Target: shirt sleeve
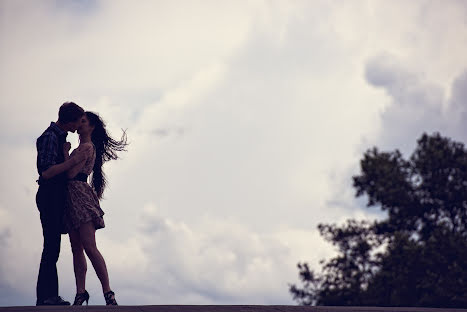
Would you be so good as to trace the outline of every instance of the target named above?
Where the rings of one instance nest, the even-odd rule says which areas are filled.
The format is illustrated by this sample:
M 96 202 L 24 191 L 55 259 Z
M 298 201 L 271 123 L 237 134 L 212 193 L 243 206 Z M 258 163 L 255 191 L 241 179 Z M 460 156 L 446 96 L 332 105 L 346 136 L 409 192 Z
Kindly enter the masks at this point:
M 48 132 L 43 134 L 42 136 L 38 138 L 36 143 L 38 155 L 37 153 L 37 167 L 39 175 L 46 170 L 57 163 L 58 153 L 58 139 L 56 135 L 52 132 Z

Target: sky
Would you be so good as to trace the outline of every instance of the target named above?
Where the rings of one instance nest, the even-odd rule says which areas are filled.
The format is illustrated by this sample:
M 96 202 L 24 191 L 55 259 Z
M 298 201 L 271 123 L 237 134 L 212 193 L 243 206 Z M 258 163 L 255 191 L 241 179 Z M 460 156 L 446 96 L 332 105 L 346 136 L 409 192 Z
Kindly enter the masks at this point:
M 107 227 L 96 232 L 97 243 L 108 265 L 111 287 L 121 305 L 186 304 L 295 304 L 287 288 L 298 281 L 297 262 L 308 262 L 313 269 L 320 270 L 319 260 L 332 258 L 337 251 L 320 237 L 316 226 L 321 223 L 341 223 L 350 218 L 372 219 L 385 217 L 377 208 L 367 208 L 365 198 L 356 198 L 351 177 L 360 173 L 359 162 L 365 151 L 375 146 L 386 151 L 398 149 L 408 158 L 422 133 L 438 132 L 461 142 L 467 142 L 467 6 L 464 1 L 363 1 L 184 1 L 74 0 L 52 1 L 0 0 L 0 153 L 3 166 L 0 181 L 0 306 L 33 305 L 42 245 L 42 232 L 35 200 L 37 174 L 35 140 L 57 116 L 59 105 L 72 100 L 86 109 L 100 114 L 113 138 L 119 138 L 125 128 L 130 144 L 119 160 L 104 164 L 109 183 L 101 203 Z M 72 301 L 75 291 L 70 245 L 67 236 L 62 236 L 59 270 L 60 296 Z M 88 260 L 87 288 L 91 296 L 90 304 L 104 304 L 100 284 Z M 80 144 L 76 134 L 67 135 L 74 149 Z

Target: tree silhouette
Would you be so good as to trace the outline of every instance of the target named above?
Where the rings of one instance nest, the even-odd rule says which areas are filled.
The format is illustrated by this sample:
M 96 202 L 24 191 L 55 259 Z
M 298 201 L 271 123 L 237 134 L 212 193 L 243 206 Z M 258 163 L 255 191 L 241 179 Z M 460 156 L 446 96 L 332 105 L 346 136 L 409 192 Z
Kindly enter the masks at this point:
M 318 273 L 310 269 L 307 263 L 298 263 L 299 275 L 302 286 L 290 285 L 289 290 L 295 300 L 304 305 L 365 305 L 388 306 L 467 307 L 467 151 L 462 143 L 455 142 L 436 133 L 430 136 L 423 133 L 411 158 L 406 161 L 399 151 L 381 152 L 376 148 L 367 151 L 361 161 L 361 174 L 353 177 L 353 185 L 356 190 L 356 196 L 367 196 L 369 207 L 378 207 L 387 213 L 387 217 L 379 222 L 348 220 L 346 224 L 340 227 L 334 224 L 318 226 L 321 235 L 338 248 L 338 256 L 327 261 L 321 260 L 322 272 Z

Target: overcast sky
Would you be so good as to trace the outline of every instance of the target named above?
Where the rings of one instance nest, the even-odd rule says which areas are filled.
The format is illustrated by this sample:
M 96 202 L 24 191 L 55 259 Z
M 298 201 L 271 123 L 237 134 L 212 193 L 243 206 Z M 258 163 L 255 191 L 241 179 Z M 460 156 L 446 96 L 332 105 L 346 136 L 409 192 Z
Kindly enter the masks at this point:
M 0 306 L 35 304 L 35 289 L 42 246 L 42 232 L 35 200 L 37 184 L 35 140 L 56 117 L 60 104 L 72 100 L 87 110 L 99 113 L 116 139 L 125 128 L 131 144 L 120 160 L 104 165 L 110 183 L 101 203 L 107 228 L 97 231 L 97 241 L 109 268 L 111 285 L 120 304 L 294 304 L 287 285 L 298 282 L 297 262 L 305 261 L 319 270 L 319 259 L 333 257 L 335 250 L 320 237 L 316 227 L 319 223 L 342 222 L 349 218 L 378 218 L 382 213 L 365 207 L 365 199 L 355 199 L 351 176 L 359 173 L 359 161 L 366 149 L 376 146 L 386 151 L 398 148 L 408 157 L 422 133 L 438 131 L 459 141 L 467 142 L 467 6 L 464 1 L 122 1 L 50 1 L 0 0 L 0 139 L 2 170 L 0 181 Z M 72 301 L 75 291 L 70 244 L 64 235 L 59 263 L 60 295 Z M 87 287 L 93 304 L 104 304 L 99 282 L 89 261 Z M 79 143 L 76 134 L 68 134 L 74 148 Z

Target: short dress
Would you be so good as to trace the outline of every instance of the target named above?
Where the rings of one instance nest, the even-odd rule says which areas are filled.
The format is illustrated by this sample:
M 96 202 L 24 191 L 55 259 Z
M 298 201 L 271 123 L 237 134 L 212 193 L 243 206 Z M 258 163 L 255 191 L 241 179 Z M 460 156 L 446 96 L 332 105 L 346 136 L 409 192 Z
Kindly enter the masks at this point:
M 104 213 L 100 206 L 97 195 L 92 187 L 86 182 L 75 180 L 69 180 L 67 184 L 67 195 L 64 219 L 65 230 L 68 232 L 79 229 L 81 225 L 92 221 L 96 230 L 106 227 L 103 218 Z M 96 156 L 96 151 L 93 144 L 93 155 L 87 159 L 84 166 L 79 172 L 88 175 L 92 172 Z M 76 150 L 71 153 L 70 157 L 72 157 Z

